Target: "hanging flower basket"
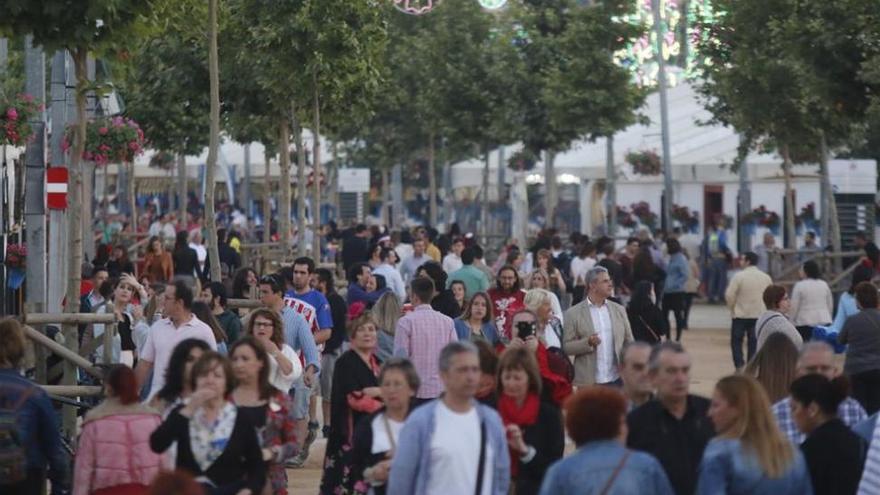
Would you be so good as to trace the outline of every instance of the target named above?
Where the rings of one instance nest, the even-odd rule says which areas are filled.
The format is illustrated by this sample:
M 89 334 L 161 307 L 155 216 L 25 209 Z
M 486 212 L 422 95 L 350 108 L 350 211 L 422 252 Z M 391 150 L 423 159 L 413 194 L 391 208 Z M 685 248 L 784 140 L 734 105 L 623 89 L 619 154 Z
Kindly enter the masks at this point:
M 802 208 L 799 214 L 795 218 L 795 223 L 796 227 L 799 231 L 805 228 L 813 231 L 817 230 L 818 224 L 815 209 L 815 203 L 811 202 Z
M 633 168 L 635 174 L 647 176 L 658 176 L 662 171 L 662 160 L 656 151 L 652 150 L 643 150 L 645 151 L 629 152 L 625 155 L 625 161 L 630 164 Z
M 638 223 L 631 213 L 625 208 L 617 205 L 616 210 L 616 220 L 618 225 L 625 228 L 632 228 L 636 227 Z
M 99 166 L 103 166 L 109 163 L 128 163 L 133 162 L 135 157 L 144 152 L 145 140 L 143 132 L 134 120 L 117 116 L 110 118 L 103 118 L 88 122 L 86 130 L 86 145 L 82 156 L 84 160 L 93 161 Z M 73 139 L 73 127 L 69 126 L 66 134 L 64 148 L 68 148 Z
M 699 213 L 696 211 L 692 211 L 686 206 L 673 205 L 672 210 L 672 215 L 673 221 L 678 223 L 684 233 L 697 233 L 698 231 L 700 221 L 699 218 Z
M 748 224 L 753 224 L 757 226 L 765 227 L 775 232 L 779 229 L 781 222 L 780 216 L 775 212 L 769 210 L 763 205 L 762 205 L 743 216 L 741 221 Z
M 533 170 L 539 158 L 534 152 L 524 149 L 515 153 L 509 158 L 507 163 L 508 167 L 516 171 L 528 171 Z
M 33 131 L 30 124 L 38 112 L 42 111 L 43 107 L 35 101 L 31 95 L 21 94 L 13 98 L 0 100 L 0 145 L 23 146 L 33 137 Z
M 27 251 L 26 245 L 22 243 L 10 244 L 7 247 L 4 263 L 7 268 L 16 269 L 24 269 L 26 265 Z
M 175 158 L 173 154 L 163 151 L 159 151 L 154 154 L 150 159 L 149 163 L 149 167 L 156 168 L 164 170 L 170 170 L 174 167 L 175 163 Z
M 642 201 L 631 205 L 632 214 L 636 217 L 643 226 L 647 227 L 652 231 L 656 228 L 659 216 L 650 210 L 650 205 L 646 202 Z

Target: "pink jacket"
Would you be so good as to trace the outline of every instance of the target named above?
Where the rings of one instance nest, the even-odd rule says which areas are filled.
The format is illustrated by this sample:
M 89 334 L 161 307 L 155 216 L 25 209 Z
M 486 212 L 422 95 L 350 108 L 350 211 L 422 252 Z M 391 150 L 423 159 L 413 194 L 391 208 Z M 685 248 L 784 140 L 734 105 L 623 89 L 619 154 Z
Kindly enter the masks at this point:
M 108 399 L 89 413 L 86 417 L 80 438 L 75 461 L 73 491 L 73 495 L 87 495 L 100 489 L 125 484 L 136 484 L 149 485 L 160 471 L 172 468 L 166 457 L 152 452 L 149 443 L 149 437 L 162 421 L 160 415 L 152 409 L 140 404 L 122 405 L 114 399 Z

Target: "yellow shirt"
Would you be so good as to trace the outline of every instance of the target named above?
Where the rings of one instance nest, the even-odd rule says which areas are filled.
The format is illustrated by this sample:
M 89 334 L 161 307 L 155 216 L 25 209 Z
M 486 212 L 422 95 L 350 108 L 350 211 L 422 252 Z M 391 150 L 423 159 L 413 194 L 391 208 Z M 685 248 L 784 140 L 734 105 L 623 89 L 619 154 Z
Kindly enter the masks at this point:
M 749 266 L 738 273 L 731 280 L 724 295 L 733 318 L 758 319 L 766 309 L 763 299 L 764 290 L 773 283 L 771 279 L 766 273 L 753 266 Z
M 441 260 L 441 253 L 439 249 L 433 243 L 429 243 L 426 248 L 426 253 L 429 257 L 433 259 L 433 261 L 440 262 Z

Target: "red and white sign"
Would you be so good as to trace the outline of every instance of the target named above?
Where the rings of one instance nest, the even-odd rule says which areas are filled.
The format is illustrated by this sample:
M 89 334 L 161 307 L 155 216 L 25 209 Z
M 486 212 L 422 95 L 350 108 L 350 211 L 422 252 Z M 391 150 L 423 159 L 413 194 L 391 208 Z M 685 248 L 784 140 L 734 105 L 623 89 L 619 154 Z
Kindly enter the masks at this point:
M 51 167 L 46 169 L 46 187 L 47 205 L 49 209 L 63 210 L 67 208 L 68 204 L 68 169 L 65 167 Z

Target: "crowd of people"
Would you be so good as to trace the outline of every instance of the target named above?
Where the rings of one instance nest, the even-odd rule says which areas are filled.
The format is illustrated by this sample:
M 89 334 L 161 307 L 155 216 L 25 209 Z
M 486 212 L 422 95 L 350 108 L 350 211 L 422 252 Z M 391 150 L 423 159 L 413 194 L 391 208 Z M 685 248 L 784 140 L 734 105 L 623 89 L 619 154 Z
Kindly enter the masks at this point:
M 880 405 L 880 313 L 871 246 L 865 247 L 866 261 L 852 273 L 852 287 L 836 304 L 815 260 L 802 263 L 801 280 L 789 288 L 774 282 L 758 252 L 742 253 L 735 274 L 719 290 L 718 269 L 729 254 L 723 230 L 713 229 L 701 246 L 687 247 L 676 233 L 654 240 L 645 232 L 624 241 L 575 235 L 565 240 L 552 231 L 542 232 L 528 251 L 509 242 L 490 266 L 474 236 L 422 227 L 397 233 L 359 225 L 342 232 L 327 229 L 326 250 L 314 258 L 300 257 L 268 274 L 240 264 L 238 249 L 223 232 L 223 280 L 211 281 L 200 233 L 160 223 L 141 264 L 127 260 L 125 248 L 102 249 L 109 257 L 90 267 L 81 302 L 81 311 L 115 314 L 117 325 L 83 325 L 78 335 L 89 358 L 105 369 L 103 400 L 82 416 L 73 460 L 66 457 L 58 427 L 58 410 L 45 392 L 22 375 L 26 347 L 21 324 L 12 318 L 0 322 L 0 492 L 37 494 L 49 479 L 53 493 L 140 494 L 148 493 L 283 494 L 321 436 L 327 438 L 319 493 L 422 494 L 458 493 L 497 494 L 735 494 L 880 493 L 880 444 L 876 418 Z M 731 355 L 736 373 L 719 380 L 710 399 L 690 393 L 692 356 L 681 343 L 694 299 L 702 292 L 712 301 L 725 301 L 731 313 Z M 845 365 L 839 370 L 834 353 L 845 351 Z M 166 252 L 162 238 L 174 238 L 174 249 Z M 110 330 L 112 350 L 102 348 Z

